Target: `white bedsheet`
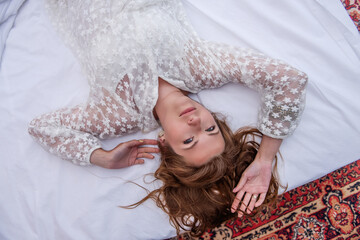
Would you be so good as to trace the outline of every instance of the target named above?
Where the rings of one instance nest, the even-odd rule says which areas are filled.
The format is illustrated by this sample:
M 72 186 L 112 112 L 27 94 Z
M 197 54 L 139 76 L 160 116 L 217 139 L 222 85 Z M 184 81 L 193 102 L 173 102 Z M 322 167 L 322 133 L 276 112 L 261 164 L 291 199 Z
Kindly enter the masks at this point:
M 127 184 L 124 180 L 132 180 L 152 190 L 157 184 L 144 184 L 142 175 L 155 171 L 159 163 L 158 159 L 146 161 L 145 165 L 117 170 L 108 170 L 95 167 L 79 167 L 50 155 L 32 140 L 27 131 L 27 124 L 35 116 L 68 105 L 73 105 L 85 101 L 88 93 L 88 86 L 75 59 L 56 34 L 45 14 L 40 0 L 28 0 L 23 4 L 7 39 L 0 72 L 0 193 L 0 239 L 162 239 L 176 235 L 174 229 L 170 225 L 167 217 L 151 200 L 134 210 L 119 209 L 118 205 L 131 204 L 145 196 L 145 192 L 132 184 Z M 279 168 L 281 179 L 291 189 L 317 178 L 360 158 L 360 36 L 339 0 L 306 0 L 298 1 L 276 0 L 261 1 L 243 0 L 182 0 L 195 28 L 203 38 L 257 49 L 273 57 L 282 59 L 307 73 L 309 77 L 307 104 L 301 124 L 292 136 L 285 140 L 281 148 L 284 159 Z M 258 102 L 258 94 L 239 85 L 227 85 L 219 89 L 201 92 L 197 97 L 212 110 L 225 113 L 234 129 L 240 126 L 255 124 Z M 104 141 L 104 146 L 110 148 L 127 139 L 145 137 L 153 138 L 157 135 L 155 131 L 144 136 L 137 134 L 119 139 Z
M 21 7 L 25 0 L 18 0 L 14 1 L 4 0 L 0 1 L 0 63 L 1 61 L 3 52 L 5 47 L 5 43 L 9 33 L 12 28 L 19 9 Z

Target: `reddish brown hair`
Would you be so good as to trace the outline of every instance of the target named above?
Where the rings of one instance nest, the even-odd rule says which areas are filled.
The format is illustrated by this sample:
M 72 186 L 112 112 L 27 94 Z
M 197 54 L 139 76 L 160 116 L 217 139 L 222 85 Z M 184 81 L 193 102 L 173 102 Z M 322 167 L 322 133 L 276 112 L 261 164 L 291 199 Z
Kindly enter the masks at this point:
M 220 120 L 214 114 L 214 117 L 225 140 L 225 150 L 221 155 L 216 156 L 203 166 L 197 167 L 187 165 L 181 156 L 177 155 L 169 146 L 163 146 L 159 145 L 161 152 L 161 161 L 160 166 L 155 173 L 155 178 L 163 182 L 163 186 L 151 192 L 144 198 L 140 201 L 128 207 L 129 208 L 135 207 L 139 205 L 150 198 L 154 200 L 158 206 L 168 214 L 171 222 L 179 233 L 181 229 L 188 230 L 190 227 L 192 235 L 196 236 L 200 235 L 209 228 L 213 228 L 221 224 L 224 221 L 236 217 L 238 213 L 231 213 L 231 206 L 234 199 L 235 195 L 232 191 L 237 184 L 243 172 L 252 162 L 256 156 L 259 145 L 256 140 L 261 138 L 262 134 L 256 128 L 242 128 L 233 133 L 224 120 Z M 268 192 L 262 208 L 268 207 L 277 197 L 279 185 L 276 176 L 276 161 L 275 168 L 272 175 Z M 257 212 L 261 212 L 259 208 Z

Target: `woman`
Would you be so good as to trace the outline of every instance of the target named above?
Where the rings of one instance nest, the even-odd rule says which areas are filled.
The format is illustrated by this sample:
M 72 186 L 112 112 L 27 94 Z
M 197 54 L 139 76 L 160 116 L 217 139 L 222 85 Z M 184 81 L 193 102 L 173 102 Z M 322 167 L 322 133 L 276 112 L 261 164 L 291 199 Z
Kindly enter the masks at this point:
M 176 181 L 175 194 L 181 195 L 184 189 L 188 192 L 206 185 L 206 193 L 217 202 L 231 195 L 227 189 L 232 189 L 229 212 L 249 213 L 264 201 L 268 192 L 273 194 L 277 187 L 274 179 L 269 192 L 272 163 L 283 139 L 294 131 L 299 122 L 304 105 L 307 75 L 285 64 L 249 49 L 241 49 L 221 44 L 207 42 L 199 38 L 188 23 L 180 2 L 175 0 L 69 1 L 48 1 L 49 12 L 56 26 L 81 63 L 88 78 L 91 90 L 87 104 L 63 109 L 38 117 L 31 122 L 29 132 L 42 146 L 58 156 L 80 165 L 96 165 L 108 168 L 121 168 L 143 163 L 143 158 L 153 158 L 152 153 L 159 152 L 158 148 L 143 146 L 157 144 L 156 140 L 145 139 L 126 142 L 109 151 L 102 150 L 99 139 L 119 136 L 137 131 L 150 131 L 162 126 L 164 133 L 160 137 L 162 153 L 162 163 L 156 175 L 167 186 L 167 181 Z M 196 93 L 203 89 L 219 87 L 230 82 L 239 82 L 257 90 L 261 93 L 262 104 L 259 112 L 258 129 L 264 134 L 258 151 L 255 142 L 246 143 L 248 135 L 257 135 L 256 130 L 244 131 L 233 135 L 228 127 L 201 105 L 187 97 L 187 93 Z M 171 215 L 175 226 L 190 225 L 196 233 L 215 223 L 204 223 L 206 216 L 189 224 L 184 219 L 188 215 L 198 216 L 191 207 L 177 216 L 183 205 L 173 203 L 170 196 L 163 188 L 147 196 L 156 199 L 158 204 Z M 230 166 L 245 161 L 247 168 Z M 218 173 L 213 176 L 203 169 L 210 169 Z M 165 197 L 165 204 L 160 200 L 163 193 Z M 179 218 L 183 219 L 181 224 L 176 225 Z M 172 180 L 163 176 L 171 174 Z M 194 175 L 203 177 L 190 178 Z M 226 190 L 220 187 L 226 185 Z

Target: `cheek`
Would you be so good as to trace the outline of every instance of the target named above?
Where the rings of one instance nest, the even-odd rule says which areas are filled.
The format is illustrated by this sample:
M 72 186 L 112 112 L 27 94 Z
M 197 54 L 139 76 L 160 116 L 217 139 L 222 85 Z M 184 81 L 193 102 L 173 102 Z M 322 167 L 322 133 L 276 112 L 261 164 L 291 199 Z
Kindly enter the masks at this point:
M 205 110 L 204 112 L 203 110 L 202 118 L 203 120 L 209 123 L 215 123 L 215 119 L 214 118 L 209 111 Z
M 181 127 L 176 124 L 169 124 L 165 126 L 167 127 L 163 127 L 165 134 L 165 139 L 170 145 L 176 142 L 180 141 L 181 137 L 181 132 L 182 134 Z

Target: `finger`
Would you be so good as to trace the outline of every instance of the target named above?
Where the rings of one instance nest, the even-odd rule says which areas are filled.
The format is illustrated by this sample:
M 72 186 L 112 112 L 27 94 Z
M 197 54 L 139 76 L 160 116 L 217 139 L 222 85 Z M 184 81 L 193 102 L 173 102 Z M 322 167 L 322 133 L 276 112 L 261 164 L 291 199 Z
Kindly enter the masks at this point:
M 134 161 L 133 165 L 140 164 L 144 164 L 144 160 L 142 159 L 138 159 Z
M 137 153 L 137 158 L 142 158 L 153 159 L 154 157 L 154 156 L 148 153 L 139 153 L 138 155 Z
M 261 195 L 260 193 L 260 196 L 258 200 L 256 201 L 255 206 L 255 207 L 259 207 L 264 201 L 266 196 L 266 193 L 262 193 Z
M 137 141 L 141 143 L 141 145 L 157 145 L 158 143 L 158 141 L 154 139 L 140 139 Z
M 241 199 L 240 199 L 236 197 L 235 198 L 232 204 L 231 208 L 231 212 L 234 213 L 236 211 L 237 211 L 239 203 L 240 203 Z
M 241 201 L 243 197 L 244 193 L 244 191 L 241 191 L 237 193 L 235 198 L 232 204 L 231 211 L 233 214 L 236 210 L 237 211 L 239 204 Z
M 250 202 L 247 209 L 247 213 L 249 214 L 253 211 L 255 204 L 256 201 L 258 197 L 256 193 L 255 195 L 252 195 Z
M 148 153 L 159 153 L 160 151 L 160 149 L 159 148 L 145 147 L 140 147 L 142 148 L 138 148 L 138 152 L 141 153 L 147 152 Z
M 240 179 L 240 180 L 238 184 L 233 190 L 234 193 L 237 192 L 242 189 L 245 184 L 247 180 L 247 177 L 243 175 Z
M 157 145 L 157 140 L 151 139 L 141 139 L 139 140 L 133 140 L 125 143 L 123 143 L 127 145 L 127 147 L 132 147 L 146 145 Z
M 140 140 L 134 140 L 127 142 L 123 143 L 126 147 L 130 148 L 135 147 L 142 145 L 143 141 L 142 143 Z
M 248 193 L 246 193 L 244 198 L 241 204 L 240 209 L 242 212 L 246 212 L 244 211 L 246 210 L 249 203 L 251 199 L 252 194 Z

